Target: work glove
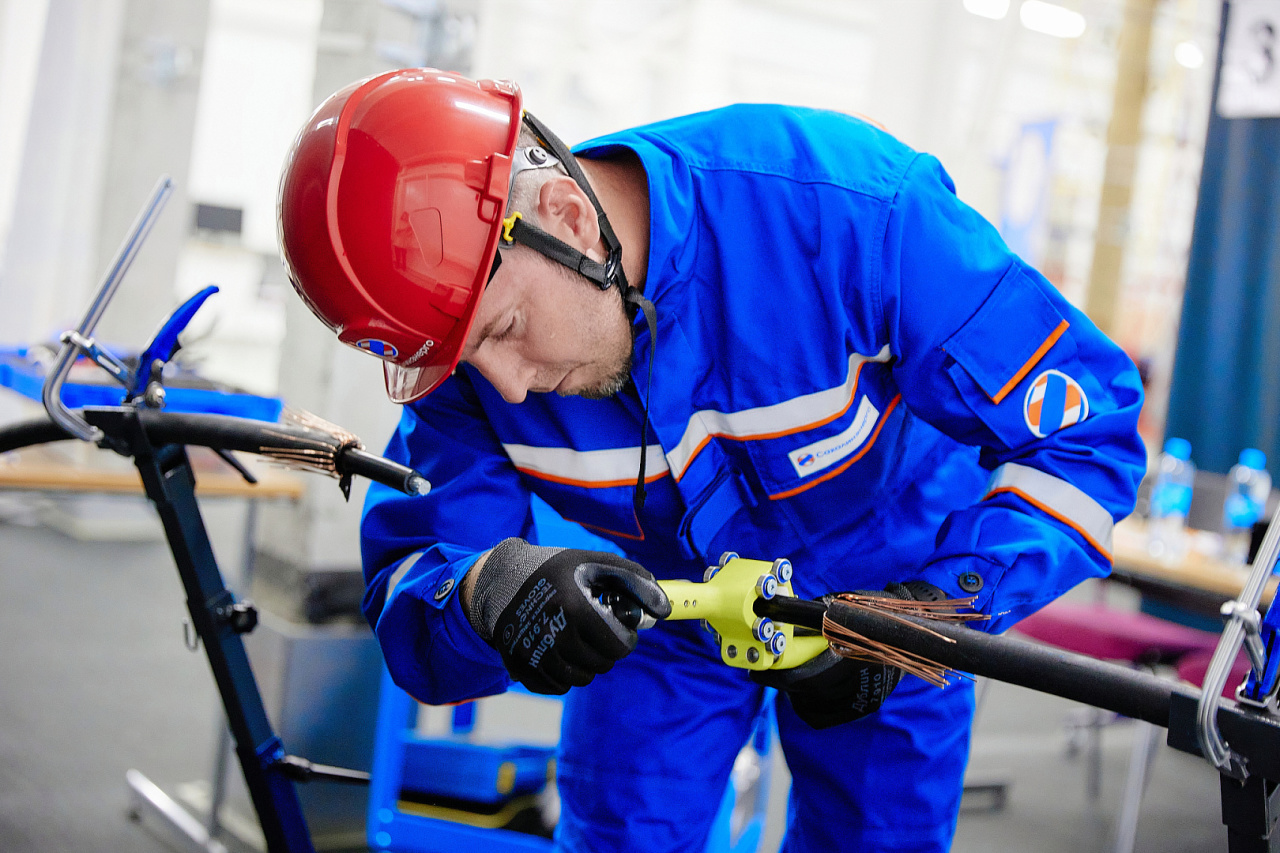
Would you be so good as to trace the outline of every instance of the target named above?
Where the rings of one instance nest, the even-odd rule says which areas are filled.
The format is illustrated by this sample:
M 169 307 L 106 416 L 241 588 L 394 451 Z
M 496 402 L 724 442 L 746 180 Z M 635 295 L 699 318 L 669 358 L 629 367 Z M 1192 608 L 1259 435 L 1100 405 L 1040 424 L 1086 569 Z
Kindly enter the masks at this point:
M 751 672 L 751 678 L 758 683 L 776 688 L 785 694 L 797 716 L 814 729 L 823 729 L 860 719 L 878 710 L 898 684 L 902 671 L 895 666 L 843 658 L 828 648 L 814 658 L 794 668 Z M 943 600 L 947 597 L 940 589 L 922 580 L 905 583 L 891 583 L 882 591 L 857 590 L 855 594 L 921 601 Z M 828 605 L 842 593 L 831 593 L 818 600 Z
M 653 618 L 664 618 L 671 613 L 670 603 L 652 575 L 638 564 L 607 552 L 534 546 L 521 539 L 507 538 L 492 549 L 474 581 L 467 613 L 470 623 L 484 640 L 499 652 L 510 675 L 534 693 L 564 694 L 572 687 L 585 685 L 635 648 L 638 638 L 636 630 L 621 623 L 613 610 L 599 601 L 602 593 L 626 594 Z

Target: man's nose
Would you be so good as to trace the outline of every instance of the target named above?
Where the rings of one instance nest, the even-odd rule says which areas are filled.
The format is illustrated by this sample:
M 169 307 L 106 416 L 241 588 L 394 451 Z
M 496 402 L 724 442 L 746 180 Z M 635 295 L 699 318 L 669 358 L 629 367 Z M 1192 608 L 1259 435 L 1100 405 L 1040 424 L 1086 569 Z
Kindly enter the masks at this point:
M 508 403 L 520 403 L 524 401 L 535 374 L 533 367 L 517 357 L 507 354 L 477 353 L 470 359 L 472 363 Z

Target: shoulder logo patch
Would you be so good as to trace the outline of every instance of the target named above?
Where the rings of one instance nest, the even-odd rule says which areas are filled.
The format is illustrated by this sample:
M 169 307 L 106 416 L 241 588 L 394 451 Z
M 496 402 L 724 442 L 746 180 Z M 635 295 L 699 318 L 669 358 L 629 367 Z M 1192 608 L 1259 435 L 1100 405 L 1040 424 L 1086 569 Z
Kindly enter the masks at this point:
M 1081 422 L 1087 418 L 1089 409 L 1087 397 L 1078 382 L 1071 377 L 1057 370 L 1049 369 L 1039 374 L 1032 383 L 1025 397 L 1023 409 L 1025 422 L 1030 430 L 1036 437 L 1043 438 L 1062 428 Z

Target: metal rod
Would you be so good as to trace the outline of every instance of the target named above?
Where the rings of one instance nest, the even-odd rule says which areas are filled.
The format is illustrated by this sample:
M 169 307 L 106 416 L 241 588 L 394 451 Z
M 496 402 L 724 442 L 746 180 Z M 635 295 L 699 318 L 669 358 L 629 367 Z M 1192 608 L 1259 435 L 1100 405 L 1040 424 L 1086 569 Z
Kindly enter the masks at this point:
M 126 773 L 126 781 L 132 793 L 131 809 L 140 821 L 143 816 L 143 807 L 156 815 L 178 833 L 177 840 L 183 843 L 183 847 L 196 853 L 227 853 L 227 848 L 210 833 L 208 829 L 141 772 L 130 768 Z
M 160 211 L 173 189 L 173 181 L 167 176 L 162 176 L 153 190 L 150 198 L 137 217 L 102 281 L 94 298 L 75 332 L 81 340 L 90 338 L 95 327 L 123 277 L 131 265 L 142 243 L 148 235 Z M 96 442 L 102 438 L 102 432 L 69 410 L 61 401 L 60 390 L 81 348 L 68 335 L 46 377 L 42 392 L 42 402 L 51 419 L 77 438 Z
M 1276 508 L 1253 563 L 1250 574 L 1238 599 L 1225 605 L 1223 611 L 1227 621 L 1202 683 L 1203 692 L 1197 712 L 1197 741 L 1203 755 L 1223 773 L 1243 781 L 1248 775 L 1244 760 L 1223 740 L 1217 725 L 1217 712 L 1221 702 L 1221 695 L 1237 655 L 1245 640 L 1245 619 L 1251 616 L 1255 618 L 1264 588 L 1280 553 L 1280 507 Z M 1260 680 L 1266 671 L 1257 671 Z

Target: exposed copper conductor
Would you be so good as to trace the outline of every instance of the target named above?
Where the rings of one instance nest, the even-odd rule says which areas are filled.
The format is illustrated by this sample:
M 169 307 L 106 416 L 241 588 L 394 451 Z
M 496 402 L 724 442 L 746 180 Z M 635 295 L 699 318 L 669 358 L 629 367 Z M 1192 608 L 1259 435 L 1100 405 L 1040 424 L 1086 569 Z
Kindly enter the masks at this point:
M 330 436 L 332 441 L 317 438 L 310 447 L 297 446 L 302 443 L 296 434 L 280 434 L 282 439 L 286 439 L 294 446 L 286 447 L 275 447 L 261 446 L 258 452 L 269 460 L 287 468 L 325 474 L 336 478 L 340 476 L 336 468 L 336 459 L 341 452 L 350 448 L 363 449 L 364 445 L 356 435 L 308 411 L 286 407 L 283 412 L 284 421 Z
M 950 677 L 970 678 L 970 676 L 923 657 L 868 638 L 836 622 L 828 615 L 823 616 L 823 635 L 834 653 L 850 659 L 894 666 L 939 687 L 947 686 Z M 905 616 L 959 623 L 989 619 L 987 615 L 971 611 L 962 613 L 961 608 L 971 608 L 977 597 L 931 601 L 904 600 L 885 596 L 844 593 L 833 598 L 831 605 L 871 610 L 919 631 L 923 631 L 949 643 L 954 641 Z

